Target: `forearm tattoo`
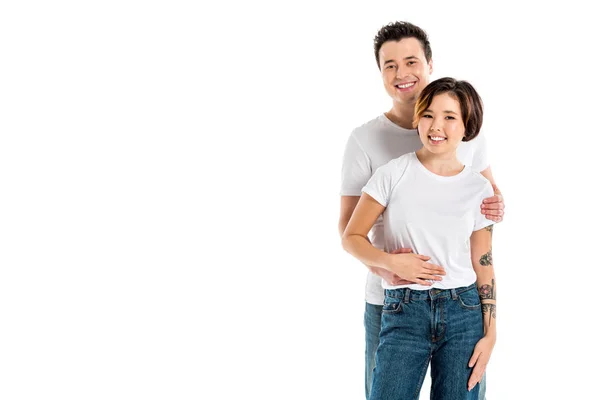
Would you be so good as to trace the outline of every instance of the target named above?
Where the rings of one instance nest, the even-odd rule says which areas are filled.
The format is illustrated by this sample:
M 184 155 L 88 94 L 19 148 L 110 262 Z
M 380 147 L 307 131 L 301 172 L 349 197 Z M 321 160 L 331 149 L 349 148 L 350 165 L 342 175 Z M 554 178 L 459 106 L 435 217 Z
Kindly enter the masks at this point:
M 480 260 L 479 261 L 480 265 L 485 266 L 493 265 L 492 249 L 491 251 L 491 248 L 488 252 L 481 256 Z
M 495 301 L 494 284 L 494 279 L 492 279 L 492 283 L 491 285 L 485 284 L 479 287 L 479 293 L 480 299 L 484 300 L 485 299 L 494 299 Z
M 496 318 L 496 305 L 494 304 L 482 304 L 482 308 L 484 316 L 489 313 L 490 314 L 490 318 Z
M 491 285 L 487 284 L 481 285 L 478 289 L 479 294 L 482 304 L 482 308 L 484 321 L 488 320 L 487 321 L 488 327 L 491 323 L 491 319 L 496 317 L 496 303 L 495 305 L 496 298 L 495 281 L 496 280 L 492 279 Z

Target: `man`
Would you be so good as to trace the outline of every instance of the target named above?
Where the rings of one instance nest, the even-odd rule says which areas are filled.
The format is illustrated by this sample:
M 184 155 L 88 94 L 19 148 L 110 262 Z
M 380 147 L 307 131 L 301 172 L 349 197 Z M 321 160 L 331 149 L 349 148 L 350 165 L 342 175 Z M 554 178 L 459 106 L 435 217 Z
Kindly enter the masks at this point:
M 383 27 L 374 39 L 375 57 L 382 76 L 384 87 L 394 103 L 390 110 L 354 130 L 347 143 L 343 161 L 339 231 L 342 235 L 358 202 L 363 188 L 377 168 L 404 154 L 418 150 L 422 145 L 413 124 L 414 105 L 422 90 L 429 82 L 432 71 L 432 52 L 427 35 L 421 28 L 406 22 L 395 22 Z M 380 279 L 384 279 L 392 285 L 412 283 L 386 270 L 367 266 L 369 270 L 366 287 L 366 303 L 364 321 L 366 333 L 365 372 L 365 394 L 369 399 L 372 376 L 375 365 L 375 354 L 378 345 L 384 294 Z M 484 137 L 480 135 L 474 141 L 461 143 L 457 152 L 460 161 L 483 175 L 492 183 L 496 195 L 484 201 L 480 210 L 491 220 L 500 222 L 504 213 L 504 205 L 502 197 L 496 186 L 488 163 Z M 375 247 L 383 249 L 383 232 L 381 217 L 371 231 L 371 239 Z M 485 380 L 483 374 L 486 365 L 476 365 L 473 371 L 480 383 L 480 399 L 485 399 Z M 427 261 L 427 254 L 407 260 L 406 270 L 416 269 Z M 398 249 L 394 252 L 409 252 L 411 249 Z M 439 270 L 434 270 L 433 274 L 440 275 Z M 425 280 L 433 276 L 424 276 Z

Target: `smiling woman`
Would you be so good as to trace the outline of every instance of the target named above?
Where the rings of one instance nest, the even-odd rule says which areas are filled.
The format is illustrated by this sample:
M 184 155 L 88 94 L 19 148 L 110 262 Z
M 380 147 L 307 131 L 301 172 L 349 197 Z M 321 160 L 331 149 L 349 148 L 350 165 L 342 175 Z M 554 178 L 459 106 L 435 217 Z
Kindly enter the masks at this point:
M 415 119 L 413 123 L 416 125 L 423 144 L 429 151 L 437 152 L 455 149 L 460 141 L 467 142 L 473 139 L 478 135 L 482 125 L 483 111 L 483 104 L 481 98 L 471 85 L 449 78 L 442 78 L 435 81 L 435 85 L 431 84 L 423 91 L 415 107 Z

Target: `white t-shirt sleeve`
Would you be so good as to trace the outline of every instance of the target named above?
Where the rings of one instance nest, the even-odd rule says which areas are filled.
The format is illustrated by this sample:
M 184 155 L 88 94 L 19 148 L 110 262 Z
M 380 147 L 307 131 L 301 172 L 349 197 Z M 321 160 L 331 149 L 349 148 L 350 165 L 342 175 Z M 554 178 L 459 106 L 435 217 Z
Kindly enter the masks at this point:
M 485 189 L 483 190 L 478 203 L 477 207 L 475 220 L 474 227 L 473 231 L 477 231 L 482 229 L 490 225 L 495 224 L 495 222 L 486 218 L 484 214 L 482 214 L 480 210 L 480 206 L 484 199 L 493 196 L 494 192 L 491 184 L 488 180 L 485 185 Z
M 358 142 L 355 136 L 351 135 L 348 140 L 345 150 L 342 165 L 342 174 L 340 196 L 360 196 L 362 188 L 368 181 L 372 174 L 371 167 L 371 163 L 370 159 Z
M 474 140 L 475 147 L 474 148 L 473 161 L 471 167 L 475 172 L 480 172 L 486 169 L 490 166 L 487 149 L 487 141 L 484 135 L 481 132 Z
M 362 191 L 371 196 L 380 204 L 385 207 L 388 205 L 392 188 L 392 178 L 390 169 L 385 166 L 379 167 Z
M 397 159 L 395 159 L 377 169 L 362 191 L 372 197 L 385 208 L 389 203 L 394 188 L 398 183 L 404 174 L 408 165 L 409 159 L 409 155 L 404 155 Z

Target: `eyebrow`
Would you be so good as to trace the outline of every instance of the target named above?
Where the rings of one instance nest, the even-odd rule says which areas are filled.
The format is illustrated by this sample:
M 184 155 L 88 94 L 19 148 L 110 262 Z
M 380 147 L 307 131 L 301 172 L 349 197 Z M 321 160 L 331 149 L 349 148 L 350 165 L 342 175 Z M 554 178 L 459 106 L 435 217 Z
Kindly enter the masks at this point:
M 451 110 L 444 110 L 443 113 L 458 115 L 459 114 Z M 434 112 L 430 109 L 427 109 L 423 111 L 424 113 L 427 112 L 433 113 Z
M 410 56 L 406 57 L 402 60 L 411 60 L 413 59 L 418 60 L 418 57 L 414 56 Z M 384 65 L 389 64 L 387 63 L 397 62 L 394 60 L 386 60 L 384 63 Z

